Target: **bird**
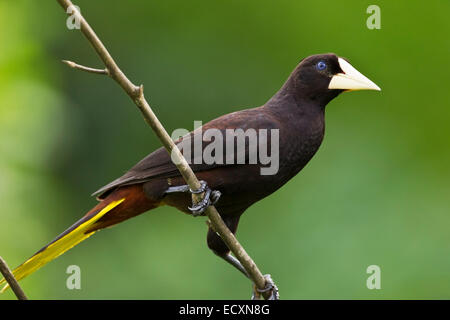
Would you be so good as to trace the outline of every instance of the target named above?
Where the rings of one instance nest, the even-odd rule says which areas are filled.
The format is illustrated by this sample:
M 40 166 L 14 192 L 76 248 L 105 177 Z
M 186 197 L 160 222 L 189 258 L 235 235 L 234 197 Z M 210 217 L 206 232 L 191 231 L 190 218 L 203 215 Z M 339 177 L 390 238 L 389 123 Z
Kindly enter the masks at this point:
M 205 124 L 180 138 L 176 143 L 185 157 L 193 151 L 194 155 L 190 162 L 193 171 L 201 182 L 201 189 L 191 190 L 183 179 L 168 152 L 162 147 L 152 152 L 121 176 L 94 193 L 100 202 L 70 227 L 12 271 L 17 281 L 22 279 L 92 235 L 97 231 L 112 226 L 143 213 L 164 205 L 168 205 L 193 216 L 202 215 L 208 206 L 214 205 L 232 233 L 236 233 L 240 217 L 251 205 L 273 193 L 300 172 L 316 153 L 323 141 L 325 129 L 325 106 L 343 92 L 359 90 L 381 90 L 378 86 L 353 67 L 348 60 L 333 53 L 311 55 L 301 60 L 278 91 L 264 105 L 223 115 Z M 209 226 L 206 238 L 207 245 L 212 252 L 248 276 L 245 270 L 216 232 Z M 243 146 L 225 146 L 231 139 L 206 138 L 207 131 L 225 135 L 236 130 L 259 133 L 265 131 L 266 140 L 255 148 L 251 144 L 251 135 L 244 136 Z M 263 171 L 267 163 L 249 160 L 254 154 L 261 154 L 263 147 L 276 156 L 276 167 L 268 173 Z M 214 161 L 201 158 L 213 142 L 225 152 L 226 161 L 218 158 L 220 148 L 215 149 Z M 272 291 L 271 298 L 278 299 L 278 290 L 269 275 L 266 279 L 267 289 Z M 200 202 L 192 204 L 192 193 L 199 193 L 204 196 Z M 201 151 L 196 153 L 191 144 L 199 140 Z M 0 285 L 4 285 L 2 292 L 9 287 L 3 278 Z M 260 136 L 258 141 L 264 141 Z

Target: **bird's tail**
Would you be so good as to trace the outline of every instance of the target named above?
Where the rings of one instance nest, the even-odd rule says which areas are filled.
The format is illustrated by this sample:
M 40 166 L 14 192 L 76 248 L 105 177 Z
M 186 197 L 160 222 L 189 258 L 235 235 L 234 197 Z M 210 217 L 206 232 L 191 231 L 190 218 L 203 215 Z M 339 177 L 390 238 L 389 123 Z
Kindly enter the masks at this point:
M 37 252 L 30 258 L 22 264 L 12 271 L 15 279 L 20 280 L 32 273 L 92 235 L 99 229 L 115 224 L 145 211 L 155 206 L 144 205 L 141 199 L 139 209 L 131 213 L 129 208 L 136 204 L 135 196 L 132 192 L 134 188 L 121 189 L 109 196 L 90 211 L 82 218 L 61 234 L 55 239 Z M 5 285 L 0 292 L 3 292 L 10 287 L 3 278 L 0 282 L 0 286 Z

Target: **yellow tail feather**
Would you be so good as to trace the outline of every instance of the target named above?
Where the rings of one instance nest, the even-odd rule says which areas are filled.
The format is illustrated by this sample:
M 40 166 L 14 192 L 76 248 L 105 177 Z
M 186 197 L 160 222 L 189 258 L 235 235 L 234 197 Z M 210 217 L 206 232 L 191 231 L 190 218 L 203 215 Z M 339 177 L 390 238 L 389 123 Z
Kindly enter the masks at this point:
M 85 233 L 93 224 L 108 212 L 117 206 L 125 200 L 125 198 L 110 203 L 98 213 L 86 221 L 82 223 L 73 230 L 50 244 L 42 250 L 37 253 L 14 270 L 13 274 L 17 280 L 21 280 L 28 275 L 34 272 L 47 263 L 56 258 L 96 232 L 94 231 Z M 3 292 L 10 287 L 3 278 L 0 282 L 0 286 L 4 284 L 5 285 L 0 292 Z

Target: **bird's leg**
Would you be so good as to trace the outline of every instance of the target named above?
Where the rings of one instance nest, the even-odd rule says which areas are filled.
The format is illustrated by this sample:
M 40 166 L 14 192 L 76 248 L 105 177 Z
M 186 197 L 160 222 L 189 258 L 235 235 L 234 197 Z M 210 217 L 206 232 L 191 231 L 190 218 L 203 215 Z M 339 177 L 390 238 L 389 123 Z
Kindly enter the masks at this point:
M 279 300 L 278 288 L 272 279 L 270 273 L 263 276 L 266 280 L 266 287 L 262 290 L 257 288 L 256 285 L 253 285 L 253 293 L 251 299 L 254 300 L 259 300 L 262 293 L 270 291 L 271 295 L 269 296 L 268 300 Z M 248 278 L 250 278 L 244 267 L 242 265 L 239 260 L 238 260 L 233 256 L 229 253 L 225 254 L 221 254 L 213 252 L 218 256 L 233 266 L 242 273 Z
M 261 294 L 265 292 L 272 292 L 268 299 L 269 300 L 279 300 L 278 288 L 272 279 L 270 273 L 263 276 L 266 280 L 266 285 L 264 289 L 259 289 L 253 284 L 253 293 L 251 299 L 254 300 L 258 300 L 261 298 Z M 233 256 L 229 253 L 225 254 L 221 254 L 215 253 L 220 257 L 233 266 L 242 273 L 248 278 L 250 278 L 245 269 L 242 265 L 239 260 L 238 260 Z
M 242 273 L 248 278 L 250 278 L 249 277 L 245 269 L 242 265 L 239 260 L 238 260 L 233 256 L 229 253 L 225 254 L 221 254 L 214 252 L 217 256 L 223 259 L 234 267 Z
M 220 191 L 210 189 L 205 181 L 201 180 L 201 187 L 196 190 L 192 190 L 188 185 L 172 186 L 168 188 L 165 192 L 166 194 L 171 193 L 176 193 L 180 192 L 184 193 L 199 194 L 204 193 L 202 200 L 197 203 L 193 203 L 193 206 L 188 208 L 192 213 L 193 216 L 198 216 L 203 214 L 207 207 L 215 204 L 219 199 L 221 195 Z
M 258 289 L 254 284 L 253 289 L 252 301 L 253 300 L 259 300 L 261 296 L 261 293 L 268 292 L 270 291 L 271 293 L 268 299 L 269 300 L 279 300 L 279 296 L 278 287 L 277 287 L 272 279 L 270 274 L 265 274 L 264 277 L 266 281 L 266 284 L 264 289 Z
M 230 254 L 230 250 L 223 241 L 218 233 L 215 232 L 213 227 L 209 221 L 206 222 L 209 227 L 207 237 L 207 242 L 208 246 L 212 251 L 216 255 L 230 264 L 236 269 L 246 276 L 248 279 L 252 280 L 243 266 L 240 261 Z M 264 275 L 266 282 L 265 288 L 261 290 L 257 288 L 253 284 L 253 289 L 252 300 L 260 299 L 262 293 L 270 292 L 270 295 L 268 299 L 275 300 L 279 299 L 278 289 L 272 280 L 270 275 Z M 224 221 L 232 233 L 235 234 L 238 225 L 240 214 L 233 215 L 223 216 Z

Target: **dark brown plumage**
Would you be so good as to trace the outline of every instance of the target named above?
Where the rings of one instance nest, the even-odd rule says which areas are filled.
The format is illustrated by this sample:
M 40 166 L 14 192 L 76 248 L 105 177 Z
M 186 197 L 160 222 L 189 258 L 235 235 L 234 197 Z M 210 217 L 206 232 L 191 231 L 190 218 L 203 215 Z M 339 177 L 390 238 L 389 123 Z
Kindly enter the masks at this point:
M 250 205 L 274 192 L 300 171 L 308 162 L 319 148 L 324 135 L 324 108 L 329 101 L 340 93 L 340 90 L 328 90 L 329 76 L 321 74 L 314 69 L 317 61 L 328 61 L 330 75 L 340 72 L 336 55 L 320 55 L 304 59 L 293 72 L 280 90 L 263 106 L 232 113 L 220 117 L 209 122 L 202 127 L 203 132 L 210 128 L 220 129 L 225 135 L 225 129 L 279 129 L 279 156 L 280 162 L 278 174 L 272 175 L 260 175 L 261 164 L 228 165 L 224 164 L 192 164 L 191 167 L 199 179 L 206 181 L 211 189 L 220 191 L 222 195 L 216 207 L 228 226 L 235 232 L 240 216 Z M 128 185 L 140 184 L 149 199 L 176 207 L 183 212 L 190 213 L 187 208 L 191 202 L 190 194 L 177 194 L 163 195 L 169 186 L 185 184 L 166 150 L 161 148 L 146 157 L 121 177 L 97 191 L 100 199 L 106 198 Z M 227 248 L 213 231 L 208 233 L 208 246 L 217 253 L 229 252 Z M 115 220 L 114 211 L 99 220 L 99 228 L 109 225 L 111 220 Z
M 344 90 L 379 89 L 376 85 L 362 75 L 345 60 L 333 54 L 311 56 L 301 61 L 278 92 L 263 106 L 224 115 L 205 124 L 202 128 L 202 133 L 214 127 L 225 135 L 227 129 L 256 129 L 279 129 L 279 168 L 275 175 L 262 175 L 260 171 L 264 164 L 235 164 L 239 152 L 234 152 L 234 164 L 194 162 L 191 166 L 199 179 L 206 181 L 211 189 L 220 191 L 222 195 L 215 206 L 230 229 L 235 234 L 241 215 L 248 207 L 277 190 L 300 171 L 312 158 L 322 143 L 325 125 L 324 119 L 325 105 Z M 160 148 L 147 156 L 123 175 L 96 192 L 100 203 L 75 224 L 51 243 L 38 252 L 43 254 L 50 245 L 58 245 L 77 233 L 82 232 L 87 235 L 96 230 L 111 226 L 161 205 L 170 205 L 190 215 L 191 194 L 187 193 L 167 193 L 169 188 L 186 184 L 165 149 Z M 208 246 L 217 254 L 245 273 L 239 263 L 229 256 L 227 247 L 213 231 L 209 229 L 207 237 Z M 38 268 L 43 263 L 27 267 L 28 261 L 15 271 L 23 277 Z M 182 141 L 195 140 L 201 133 L 197 129 Z M 250 148 L 247 140 L 244 150 L 247 159 L 250 155 Z M 203 150 L 209 142 L 202 139 Z M 42 259 L 41 256 L 33 256 L 32 261 Z M 61 253 L 70 248 L 62 245 Z M 266 146 L 271 146 L 270 135 Z

